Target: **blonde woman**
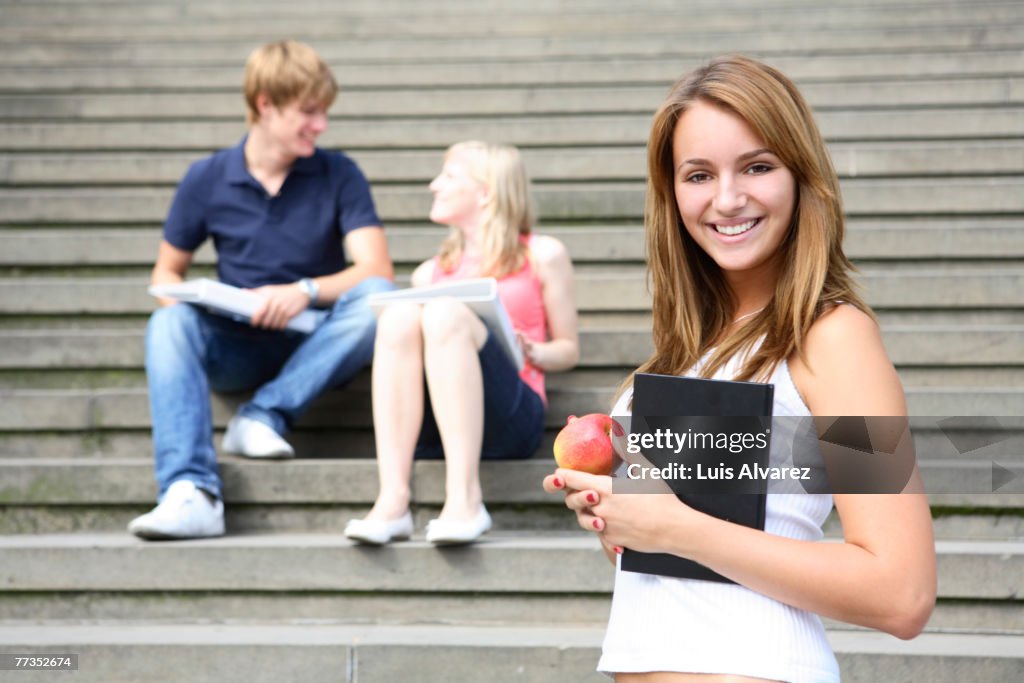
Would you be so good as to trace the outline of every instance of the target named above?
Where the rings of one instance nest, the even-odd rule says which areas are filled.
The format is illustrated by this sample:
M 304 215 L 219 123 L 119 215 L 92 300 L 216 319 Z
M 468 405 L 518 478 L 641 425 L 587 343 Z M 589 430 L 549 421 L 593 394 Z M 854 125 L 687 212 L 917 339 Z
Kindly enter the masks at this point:
M 499 295 L 517 332 L 527 362 L 520 372 L 470 308 L 451 298 L 436 299 L 425 305 L 398 304 L 387 307 L 378 322 L 372 385 L 374 424 L 381 491 L 366 519 L 349 521 L 345 535 L 362 543 L 380 544 L 409 537 L 414 530 L 410 510 L 410 480 L 413 457 L 443 457 L 446 461 L 446 501 L 438 517 L 428 524 L 426 539 L 437 544 L 471 543 L 490 529 L 492 522 L 483 502 L 479 474 L 480 458 L 528 458 L 538 447 L 543 433 L 546 404 L 544 373 L 572 368 L 579 358 L 571 260 L 562 243 L 552 237 L 533 235 L 528 179 L 516 148 L 479 142 L 462 142 L 448 149 L 440 174 L 429 184 L 434 196 L 430 219 L 452 227 L 437 256 L 421 264 L 412 275 L 413 287 L 465 278 L 496 277 Z
M 842 246 L 844 227 L 838 180 L 812 114 L 793 83 L 778 71 L 748 58 L 717 58 L 678 81 L 655 116 L 649 141 L 646 229 L 653 300 L 654 354 L 638 371 L 773 383 L 776 416 L 906 416 L 905 397 L 871 312 L 855 292 Z M 621 683 L 752 681 L 822 682 L 839 680 L 838 668 L 818 615 L 911 638 L 921 631 L 933 608 L 936 591 L 935 555 L 929 506 L 924 495 L 768 494 L 764 531 L 736 525 L 696 511 L 672 495 L 615 495 L 611 479 L 560 469 L 543 483 L 549 492 L 563 491 L 582 528 L 598 533 L 611 558 L 623 548 L 677 555 L 700 563 L 737 583 L 728 584 L 617 571 L 612 610 L 599 667 Z M 834 505 L 842 524 L 842 542 L 821 544 L 822 525 Z M 629 381 L 614 412 L 627 414 L 632 392 Z M 916 470 L 909 489 L 921 490 Z

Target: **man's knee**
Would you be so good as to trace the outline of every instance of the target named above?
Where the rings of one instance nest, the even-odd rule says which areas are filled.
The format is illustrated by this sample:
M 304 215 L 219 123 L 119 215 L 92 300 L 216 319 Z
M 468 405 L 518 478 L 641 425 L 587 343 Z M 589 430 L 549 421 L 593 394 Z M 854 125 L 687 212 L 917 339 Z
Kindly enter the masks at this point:
M 386 278 L 376 276 L 368 277 L 361 281 L 341 296 L 335 304 L 335 308 L 344 306 L 358 302 L 373 294 L 393 291 L 397 288 L 393 282 Z M 366 302 L 362 302 L 364 306 Z
M 368 296 L 375 293 L 392 291 L 396 288 L 393 283 L 385 278 L 371 277 L 362 281 L 344 294 L 334 304 L 328 322 L 346 321 L 342 324 L 349 333 L 357 330 L 361 330 L 372 336 L 375 332 L 377 325 L 377 316 L 369 305 L 367 300 Z
M 188 343 L 190 338 L 199 331 L 200 321 L 199 311 L 194 307 L 187 304 L 180 303 L 171 306 L 159 308 L 151 315 L 147 325 L 145 339 L 146 349 L 177 347 Z

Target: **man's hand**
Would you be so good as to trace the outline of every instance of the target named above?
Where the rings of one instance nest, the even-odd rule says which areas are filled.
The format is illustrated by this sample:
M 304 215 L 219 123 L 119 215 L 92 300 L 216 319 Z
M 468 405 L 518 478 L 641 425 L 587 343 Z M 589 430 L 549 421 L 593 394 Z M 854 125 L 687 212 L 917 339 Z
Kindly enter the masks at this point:
M 266 299 L 251 317 L 251 325 L 260 328 L 278 330 L 283 330 L 291 319 L 309 307 L 310 303 L 309 296 L 293 283 L 282 285 L 269 285 L 250 290 Z

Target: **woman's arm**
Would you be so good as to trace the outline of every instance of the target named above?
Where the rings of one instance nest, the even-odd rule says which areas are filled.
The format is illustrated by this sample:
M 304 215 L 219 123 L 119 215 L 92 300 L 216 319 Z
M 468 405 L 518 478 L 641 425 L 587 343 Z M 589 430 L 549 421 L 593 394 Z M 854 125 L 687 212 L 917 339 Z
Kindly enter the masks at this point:
M 579 359 L 579 348 L 573 270 L 568 252 L 560 241 L 552 237 L 537 235 L 531 240 L 530 247 L 542 287 L 542 294 L 551 339 L 546 342 L 525 341 L 524 349 L 531 363 L 542 371 L 558 371 L 567 370 L 575 366 Z
M 428 259 L 420 264 L 413 272 L 411 278 L 411 287 L 422 287 L 430 284 L 432 279 L 435 266 L 435 259 Z
M 666 552 L 693 559 L 753 590 L 796 607 L 844 621 L 882 630 L 904 639 L 920 634 L 933 608 L 937 582 L 930 510 L 924 494 L 861 495 L 843 494 L 833 496 L 845 532 L 842 542 L 809 542 L 785 538 L 723 521 L 688 508 L 672 495 L 613 495 L 610 479 L 560 469 L 545 481 L 545 487 L 576 490 L 565 497 L 568 506 L 577 511 L 581 527 L 601 533 L 608 544 L 644 551 Z M 818 320 L 805 341 L 809 365 L 798 361 L 790 363 L 794 379 L 814 415 L 906 415 L 903 392 L 883 348 L 877 327 L 868 316 L 845 305 Z M 919 482 L 912 481 L 908 489 L 919 490 Z M 595 495 L 599 502 L 591 504 L 586 497 Z M 562 487 L 553 486 L 552 479 L 559 479 Z

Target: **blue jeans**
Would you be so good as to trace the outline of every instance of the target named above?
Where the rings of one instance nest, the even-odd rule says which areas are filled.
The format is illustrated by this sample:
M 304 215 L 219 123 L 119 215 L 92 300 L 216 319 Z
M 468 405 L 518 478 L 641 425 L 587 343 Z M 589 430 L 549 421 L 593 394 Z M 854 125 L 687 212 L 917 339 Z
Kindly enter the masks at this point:
M 286 433 L 317 396 L 327 389 L 345 384 L 372 360 L 376 320 L 365 299 L 369 294 L 395 289 L 390 280 L 370 277 L 340 296 L 323 322 L 310 334 L 259 329 L 212 313 L 186 303 L 158 309 L 150 318 L 145 340 L 145 359 L 153 433 L 156 478 L 161 499 L 168 486 L 178 480 L 190 480 L 203 489 L 221 498 L 221 485 L 213 442 L 213 428 L 209 393 L 256 390 L 250 401 L 239 408 L 238 414 L 263 422 L 280 434 Z

